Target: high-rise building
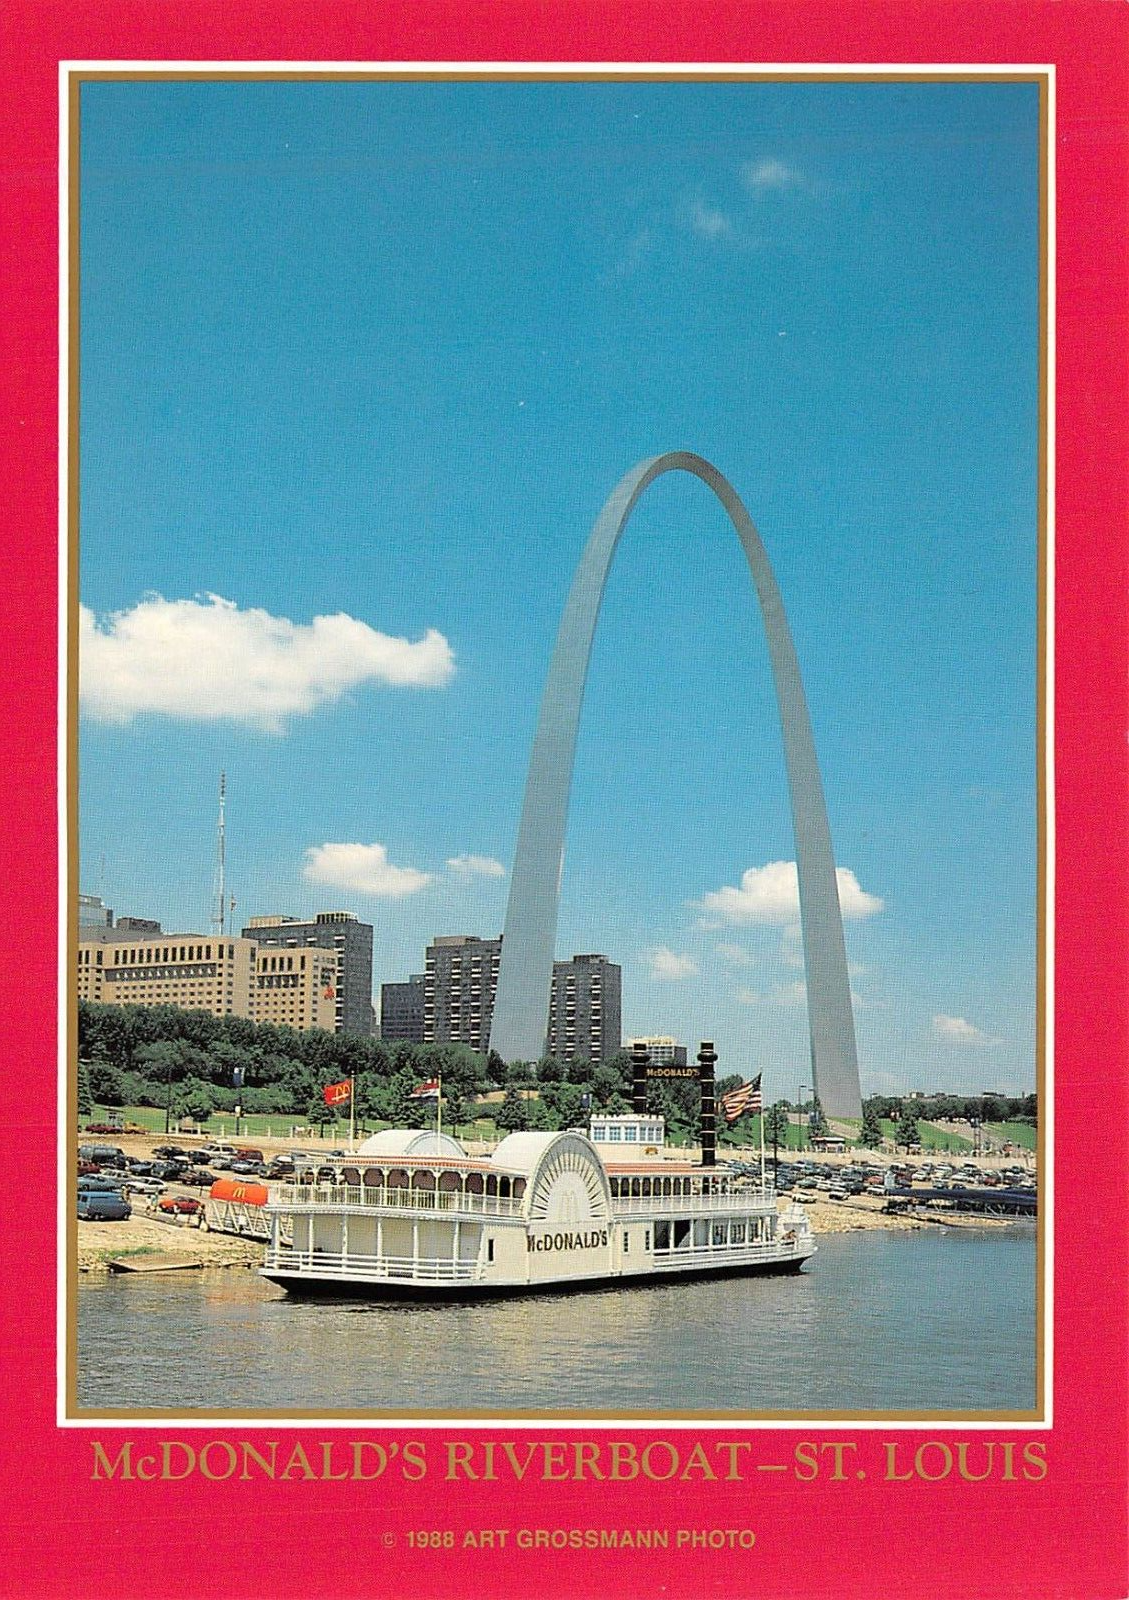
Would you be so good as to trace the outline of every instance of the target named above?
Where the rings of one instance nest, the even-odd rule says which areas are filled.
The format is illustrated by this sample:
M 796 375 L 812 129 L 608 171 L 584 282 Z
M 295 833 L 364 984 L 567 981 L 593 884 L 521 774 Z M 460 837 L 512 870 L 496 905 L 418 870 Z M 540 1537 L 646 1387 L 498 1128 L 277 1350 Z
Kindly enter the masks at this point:
M 428 948 L 424 981 L 423 1039 L 428 1042 L 464 1042 L 481 1051 L 487 1050 L 503 940 L 460 935 L 436 937 Z M 547 1053 L 566 1059 L 604 1060 L 619 1051 L 621 1034 L 621 968 L 602 955 L 584 954 L 554 964 L 547 1041 Z
M 243 931 L 243 937 L 254 940 L 261 948 L 296 949 L 315 946 L 334 951 L 336 955 L 334 1031 L 365 1037 L 370 1036 L 372 1029 L 372 957 L 373 927 L 346 911 L 318 912 L 312 922 L 281 915 L 252 917 Z
M 555 961 L 553 967 L 547 1053 L 562 1060 L 577 1058 L 597 1062 L 608 1059 L 621 1048 L 621 968 L 601 954 L 576 954 L 568 961 Z
M 412 976 L 405 982 L 389 982 L 381 985 L 381 1003 L 379 1035 L 382 1040 L 424 1043 L 424 1028 L 426 977 L 421 974 Z
M 501 938 L 485 939 L 467 935 L 436 937 L 427 949 L 424 979 L 424 1012 L 423 1037 L 425 1042 L 464 1042 L 481 1051 L 487 1050 L 501 948 Z

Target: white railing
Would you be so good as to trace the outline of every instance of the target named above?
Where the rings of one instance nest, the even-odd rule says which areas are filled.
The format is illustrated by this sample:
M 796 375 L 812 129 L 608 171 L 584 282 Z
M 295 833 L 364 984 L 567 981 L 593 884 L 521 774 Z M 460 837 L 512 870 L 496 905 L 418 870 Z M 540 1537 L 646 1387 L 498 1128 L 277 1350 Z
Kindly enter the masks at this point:
M 423 1211 L 494 1217 L 521 1217 L 523 1200 L 489 1195 L 478 1195 L 449 1191 L 342 1185 L 297 1185 L 287 1186 L 277 1191 L 271 1203 L 273 1209 L 293 1212 L 299 1210 L 352 1208 Z
M 759 1186 L 739 1191 L 716 1192 L 705 1194 L 649 1196 L 625 1196 L 613 1197 L 611 1202 L 612 1214 L 618 1218 L 634 1215 L 649 1216 L 657 1213 L 680 1216 L 697 1214 L 738 1213 L 753 1210 L 771 1210 L 775 1204 L 775 1192 L 772 1188 Z
M 814 1252 L 815 1246 L 813 1235 L 801 1234 L 790 1240 L 765 1240 L 743 1245 L 713 1244 L 685 1245 L 655 1250 L 653 1257 L 653 1270 L 683 1270 L 688 1266 L 764 1264 L 805 1258 Z
M 461 1283 L 475 1281 L 480 1275 L 478 1261 L 445 1257 L 418 1257 L 368 1254 L 277 1246 L 267 1248 L 263 1270 L 293 1272 L 327 1278 L 410 1281 L 432 1283 Z

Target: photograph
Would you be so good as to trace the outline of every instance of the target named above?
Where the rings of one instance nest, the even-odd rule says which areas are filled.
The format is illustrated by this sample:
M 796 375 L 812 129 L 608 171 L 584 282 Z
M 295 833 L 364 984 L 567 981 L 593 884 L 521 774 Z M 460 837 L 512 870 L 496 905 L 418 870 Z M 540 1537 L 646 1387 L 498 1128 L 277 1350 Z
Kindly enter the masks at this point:
M 1046 70 L 241 70 L 76 68 L 67 81 L 68 494 L 65 1169 L 65 1410 L 71 1420 L 373 1419 L 1047 1422 L 1049 1415 L 1049 673 L 1050 76 Z
M 1106 0 L 650 6 L 623 0 L 342 5 L 333 0 L 11 0 L 0 41 L 6 719 L 5 1171 L 4 1594 L 15 1600 L 365 1597 L 770 1600 L 1124 1600 L 1129 1593 L 1129 1249 L 1123 1144 L 1129 1116 L 1126 518 L 1129 484 L 1129 11 Z

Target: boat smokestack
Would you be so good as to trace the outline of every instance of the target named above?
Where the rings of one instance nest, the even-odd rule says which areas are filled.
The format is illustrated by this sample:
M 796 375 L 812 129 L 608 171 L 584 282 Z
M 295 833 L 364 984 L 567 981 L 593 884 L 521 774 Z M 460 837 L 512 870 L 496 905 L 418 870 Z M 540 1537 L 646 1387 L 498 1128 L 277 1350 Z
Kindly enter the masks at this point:
M 702 1041 L 697 1058 L 699 1070 L 700 1100 L 701 1160 L 702 1167 L 712 1167 L 716 1165 L 715 1065 L 718 1058 L 711 1041 Z
M 632 1109 L 637 1114 L 644 1114 L 647 1110 L 647 1070 L 649 1063 L 649 1051 L 647 1045 L 639 1040 L 631 1045 L 632 1083 Z

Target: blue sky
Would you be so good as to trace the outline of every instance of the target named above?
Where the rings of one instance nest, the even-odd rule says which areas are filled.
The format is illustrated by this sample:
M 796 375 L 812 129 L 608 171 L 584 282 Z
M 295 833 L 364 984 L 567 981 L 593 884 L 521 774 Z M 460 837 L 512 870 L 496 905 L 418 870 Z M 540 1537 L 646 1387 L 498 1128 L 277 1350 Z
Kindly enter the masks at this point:
M 804 675 L 837 855 L 862 891 L 846 924 L 864 1088 L 1029 1089 L 1034 1076 L 1038 104 L 1034 85 L 88 83 L 82 103 L 81 600 L 85 608 L 80 753 L 82 889 L 178 931 L 210 925 L 219 770 L 227 771 L 228 874 L 237 916 L 346 907 L 375 925 L 374 983 L 420 971 L 432 935 L 501 932 L 527 756 L 552 640 L 576 560 L 603 500 L 630 464 L 664 449 L 691 448 L 714 462 L 744 497 L 774 563 Z M 590 673 L 570 815 L 557 954 L 599 949 L 623 965 L 624 1030 L 717 1040 L 720 1071 L 763 1071 L 770 1094 L 791 1094 L 809 1072 L 801 967 L 784 863 L 795 860 L 771 677 L 745 558 L 719 506 L 696 480 L 668 474 L 641 500 L 612 568 Z

